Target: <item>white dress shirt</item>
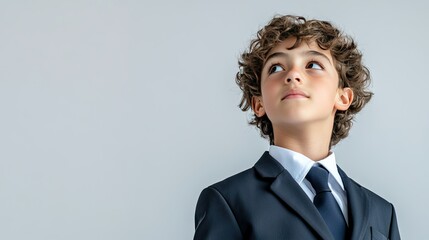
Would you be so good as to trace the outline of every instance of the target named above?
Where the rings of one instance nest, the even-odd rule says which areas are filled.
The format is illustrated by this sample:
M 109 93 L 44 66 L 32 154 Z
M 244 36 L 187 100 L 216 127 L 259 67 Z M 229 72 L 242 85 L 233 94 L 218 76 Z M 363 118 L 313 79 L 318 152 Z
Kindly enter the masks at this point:
M 284 148 L 272 145 L 270 145 L 269 154 L 283 166 L 290 174 L 311 200 L 312 202 L 316 193 L 310 183 L 305 177 L 314 164 L 319 164 L 326 168 L 329 172 L 328 185 L 341 210 L 348 226 L 347 197 L 342 180 L 338 172 L 334 153 L 332 151 L 326 158 L 316 162 L 297 152 Z

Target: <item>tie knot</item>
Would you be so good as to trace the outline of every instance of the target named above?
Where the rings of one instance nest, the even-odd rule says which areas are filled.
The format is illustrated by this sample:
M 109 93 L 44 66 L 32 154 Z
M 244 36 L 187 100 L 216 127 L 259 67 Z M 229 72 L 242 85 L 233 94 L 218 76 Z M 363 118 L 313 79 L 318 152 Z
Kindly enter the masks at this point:
M 316 192 L 316 194 L 318 194 L 322 192 L 329 192 L 331 191 L 328 185 L 328 181 L 329 173 L 325 168 L 319 165 L 314 165 L 310 170 L 306 177 L 307 180 L 309 181 Z

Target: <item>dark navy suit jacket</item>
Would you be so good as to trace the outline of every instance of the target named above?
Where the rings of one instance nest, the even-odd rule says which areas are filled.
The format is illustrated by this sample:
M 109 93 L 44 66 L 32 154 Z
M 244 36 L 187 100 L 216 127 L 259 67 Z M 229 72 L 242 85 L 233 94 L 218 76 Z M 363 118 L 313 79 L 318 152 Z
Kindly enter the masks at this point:
M 312 202 L 288 172 L 266 151 L 254 167 L 206 188 L 202 191 L 197 204 L 195 216 L 195 231 L 194 240 L 208 240 L 217 239 L 222 240 L 245 239 L 272 240 L 282 239 L 295 240 L 313 240 L 317 239 L 332 240 L 333 238 L 325 222 Z M 361 186 L 347 176 L 342 170 L 338 168 L 341 177 L 347 194 L 349 222 L 348 239 L 357 240 L 400 240 L 395 211 L 393 205 L 370 191 Z

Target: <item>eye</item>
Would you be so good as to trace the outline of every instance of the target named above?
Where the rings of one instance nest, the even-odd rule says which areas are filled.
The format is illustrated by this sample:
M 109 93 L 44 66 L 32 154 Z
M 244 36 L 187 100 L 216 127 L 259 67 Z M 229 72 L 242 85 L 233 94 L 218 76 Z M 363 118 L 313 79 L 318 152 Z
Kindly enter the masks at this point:
M 271 66 L 269 70 L 269 74 L 275 73 L 278 72 L 285 70 L 284 69 L 283 67 L 277 64 L 276 64 L 272 66 Z
M 307 68 L 319 70 L 322 70 L 323 69 L 322 65 L 318 64 L 320 63 L 314 62 L 310 62 L 307 66 Z

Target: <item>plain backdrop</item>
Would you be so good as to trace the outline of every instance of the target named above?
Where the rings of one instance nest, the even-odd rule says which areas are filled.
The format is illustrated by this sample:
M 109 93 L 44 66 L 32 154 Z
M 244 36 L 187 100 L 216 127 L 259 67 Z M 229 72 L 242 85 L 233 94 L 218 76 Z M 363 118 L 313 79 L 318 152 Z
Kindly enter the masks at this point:
M 335 148 L 338 163 L 352 178 L 395 204 L 403 239 L 427 239 L 428 195 L 428 102 L 429 83 L 428 6 L 427 1 L 273 1 L 178 1 L 88 0 L 66 1 L 0 0 L 0 239 L 53 239 L 58 240 L 85 239 L 191 239 L 194 231 L 194 210 L 199 193 L 205 187 L 252 166 L 269 146 L 254 127 L 248 126 L 249 113 L 241 112 L 237 106 L 241 95 L 234 81 L 238 58 L 258 29 L 263 26 L 276 14 L 296 14 L 330 21 L 355 38 L 364 55 L 364 62 L 372 72 L 374 97 L 370 103 L 357 117 L 349 137 Z

